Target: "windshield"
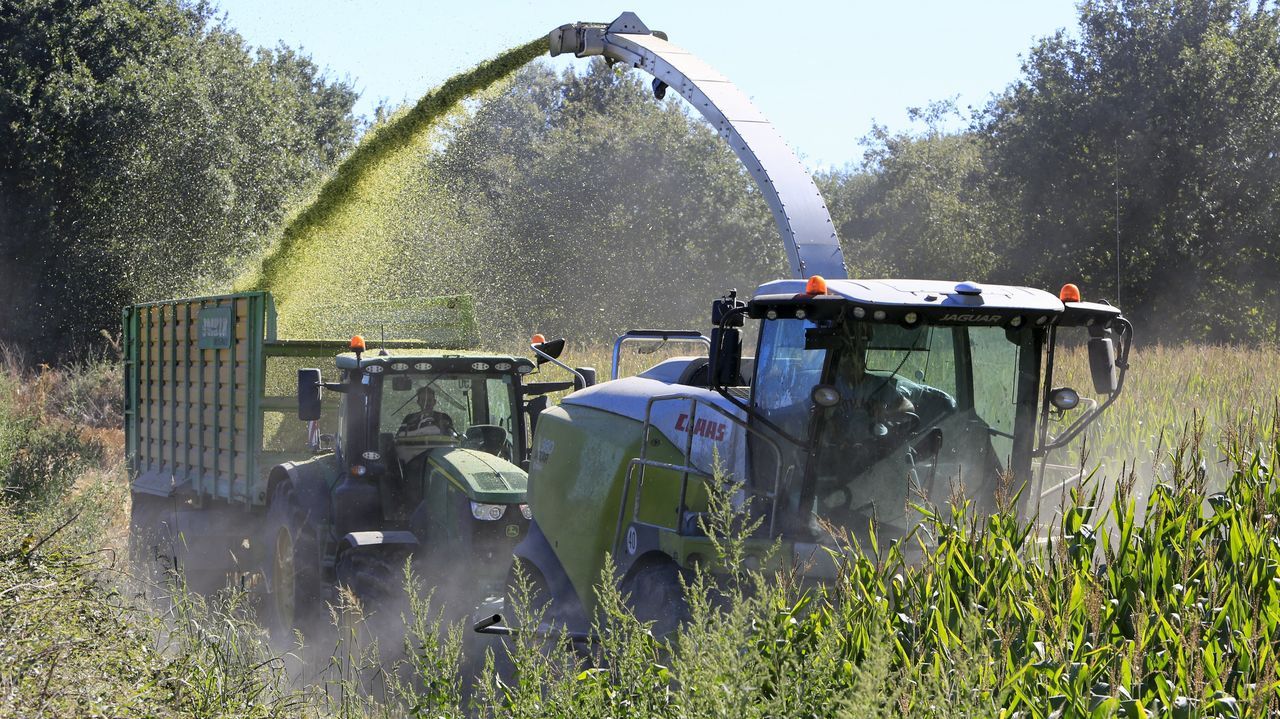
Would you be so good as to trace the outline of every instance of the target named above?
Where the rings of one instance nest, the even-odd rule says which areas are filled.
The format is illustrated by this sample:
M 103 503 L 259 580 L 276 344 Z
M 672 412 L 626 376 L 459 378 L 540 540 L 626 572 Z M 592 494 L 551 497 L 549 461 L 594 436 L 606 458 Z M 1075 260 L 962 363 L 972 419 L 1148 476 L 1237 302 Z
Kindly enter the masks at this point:
M 474 374 L 405 373 L 388 375 L 383 382 L 383 392 L 380 405 L 379 435 L 394 438 L 400 458 L 405 461 L 417 451 L 440 444 L 462 444 L 510 459 L 516 433 L 515 395 L 513 377 Z
M 821 520 L 862 533 L 873 516 L 885 534 L 904 534 L 912 523 L 909 503 L 940 503 L 959 495 L 975 499 L 983 509 L 991 507 L 1016 452 L 1014 435 L 1019 416 L 1034 418 L 1035 374 L 1024 370 L 1024 355 L 1035 355 L 1033 331 L 971 326 L 905 326 L 852 321 L 816 326 L 808 320 L 781 319 L 765 323 L 758 355 L 754 404 L 758 414 L 798 442 L 787 442 L 783 460 L 784 515 L 792 520 L 782 526 L 816 532 Z M 821 384 L 836 390 L 832 407 L 814 407 L 812 388 Z M 1030 374 L 1030 386 L 1019 386 L 1019 378 Z

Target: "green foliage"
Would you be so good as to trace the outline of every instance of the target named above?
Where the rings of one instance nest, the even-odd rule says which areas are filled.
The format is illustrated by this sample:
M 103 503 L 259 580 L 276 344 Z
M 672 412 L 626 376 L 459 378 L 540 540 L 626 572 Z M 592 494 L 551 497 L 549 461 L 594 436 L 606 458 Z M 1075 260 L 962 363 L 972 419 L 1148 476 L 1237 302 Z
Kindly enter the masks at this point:
M 0 613 L 7 628 L 0 636 L 0 715 L 16 717 L 97 717 L 144 716 L 267 717 L 293 715 L 299 699 L 280 690 L 282 662 L 266 654 L 261 631 L 247 616 L 242 595 L 232 593 L 207 599 L 189 595 L 180 584 L 149 585 L 129 576 L 119 554 L 109 548 L 127 501 L 122 473 L 115 471 L 57 504 L 21 514 L 0 506 Z
M 868 150 L 861 167 L 824 178 L 823 187 L 840 227 L 850 265 L 860 273 L 988 280 L 1056 289 L 1069 280 L 1081 286 L 1087 298 L 1117 299 L 1145 336 L 1166 340 L 1273 341 L 1279 336 L 1280 297 L 1273 280 L 1280 272 L 1280 216 L 1280 161 L 1275 152 L 1280 137 L 1280 11 L 1273 3 L 1242 0 L 1102 0 L 1081 4 L 1077 33 L 1059 32 L 1034 44 L 1024 62 L 1022 75 L 960 132 L 946 133 L 941 122 L 955 111 L 945 101 L 912 113 L 925 130 L 891 133 L 880 127 L 864 140 Z
M 103 446 L 94 440 L 83 440 L 78 429 L 42 424 L 37 416 L 27 414 L 16 416 L 0 416 L 0 480 L 5 499 L 23 511 L 54 505 L 64 497 L 75 481 L 88 468 L 100 464 L 105 456 Z
M 1007 266 L 998 225 L 1002 206 L 991 193 L 985 170 L 982 142 L 974 133 L 948 134 L 942 122 L 959 114 L 953 103 L 944 102 L 911 110 L 912 119 L 925 122 L 925 131 L 918 135 L 907 132 L 893 133 L 878 125 L 864 142 L 868 147 L 861 171 L 829 173 L 818 180 L 839 228 L 852 276 L 902 276 L 961 279 L 989 277 L 999 269 Z
M 1273 468 L 1280 453 L 1280 424 L 1258 395 L 1276 396 L 1274 351 L 1190 348 L 1139 351 L 1132 390 L 1140 401 L 1164 388 L 1175 400 L 1111 408 L 1120 414 L 1103 432 L 1132 442 L 1130 425 L 1165 426 L 1179 409 L 1210 417 L 1222 447 L 1207 454 L 1214 439 L 1203 420 L 1163 441 L 1149 480 L 1116 464 L 1097 472 L 1038 525 L 1013 515 L 975 516 L 968 507 L 921 507 L 927 519 L 916 535 L 886 547 L 836 538 L 837 579 L 820 587 L 804 583 L 794 567 L 764 561 L 765 569 L 748 570 L 739 548 L 754 524 L 726 491 L 713 493 L 704 527 L 717 547 L 716 574 L 694 572 L 686 587 L 690 621 L 671 637 L 658 637 L 634 613 L 606 567 L 598 592 L 597 643 L 583 647 L 528 631 L 491 646 L 488 661 L 467 626 L 450 625 L 431 601 L 430 582 L 409 576 L 407 612 L 389 628 L 370 621 L 387 608 L 362 609 L 348 596 L 335 609 L 336 643 L 277 655 L 267 647 L 244 594 L 192 597 L 180 588 L 115 581 L 108 545 L 123 505 L 124 482 L 118 469 L 83 483 L 60 504 L 21 514 L 0 508 L 0 613 L 15 629 L 0 637 L 0 713 L 19 715 L 382 716 L 650 716 L 654 717 L 907 716 L 1266 716 L 1280 709 L 1280 677 L 1277 673 L 1280 485 Z M 61 422 L 51 384 L 72 385 L 51 369 L 40 379 L 6 372 L 0 397 L 8 418 L 16 405 L 44 408 L 46 422 Z M 536 587 L 517 579 L 515 626 L 537 627 L 543 618 Z
M 22 513 L 30 513 L 58 505 L 78 478 L 88 469 L 103 467 L 106 463 L 106 448 L 101 440 L 85 429 L 69 421 L 57 411 L 63 405 L 50 395 L 50 389 L 58 386 L 64 374 L 56 371 L 48 371 L 40 375 L 22 373 L 13 365 L 0 378 L 0 482 L 1 502 L 10 505 Z M 75 374 L 88 375 L 93 373 L 86 371 Z
M 526 67 L 502 93 L 450 125 L 446 148 L 430 164 L 430 175 L 466 208 L 467 221 L 480 233 L 474 260 L 484 273 L 474 281 L 497 288 L 491 299 L 504 299 L 504 335 L 525 336 L 533 330 L 603 339 L 629 327 L 704 324 L 709 301 L 729 287 L 747 288 L 785 273 L 785 258 L 765 203 L 740 163 L 714 131 L 674 99 L 656 101 L 644 76 L 596 60 L 583 72 L 556 73 L 542 64 Z
M 0 152 L 5 170 L 0 179 L 0 250 L 7 259 L 0 269 L 0 299 L 13 310 L 0 319 L 0 336 L 29 345 L 36 360 L 100 344 L 99 330 L 117 325 L 119 307 L 134 301 L 176 295 L 228 279 L 240 257 L 259 249 L 266 231 L 282 216 L 284 203 L 345 152 L 354 137 L 354 91 L 345 84 L 329 82 L 308 59 L 288 49 L 250 51 L 236 33 L 215 20 L 211 6 L 168 0 L 15 0 L 0 13 Z
M 1268 277 L 1275 277 L 1280 169 L 1274 150 L 1280 139 L 1280 13 L 1273 5 L 1239 0 L 1114 0 L 1082 4 L 1078 40 L 1059 34 L 1035 45 L 1024 64 L 1024 77 L 992 106 L 981 127 L 998 193 L 1007 198 L 1017 219 L 1021 251 L 1043 259 L 1039 277 L 1077 277 L 1100 292 L 1117 293 L 1145 317 L 1178 314 L 1185 336 L 1217 340 L 1274 339 L 1280 298 Z M 1121 286 L 1115 286 L 1116 224 L 1120 231 Z

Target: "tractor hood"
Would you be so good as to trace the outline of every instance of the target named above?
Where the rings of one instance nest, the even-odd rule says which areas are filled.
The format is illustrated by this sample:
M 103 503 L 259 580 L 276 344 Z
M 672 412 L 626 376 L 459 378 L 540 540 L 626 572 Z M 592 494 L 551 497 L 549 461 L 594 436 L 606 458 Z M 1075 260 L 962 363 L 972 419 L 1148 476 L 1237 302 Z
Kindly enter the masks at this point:
M 427 462 L 430 469 L 441 473 L 472 501 L 496 504 L 518 504 L 526 501 L 527 475 L 521 468 L 497 456 L 476 450 L 456 447 L 440 447 L 429 451 Z

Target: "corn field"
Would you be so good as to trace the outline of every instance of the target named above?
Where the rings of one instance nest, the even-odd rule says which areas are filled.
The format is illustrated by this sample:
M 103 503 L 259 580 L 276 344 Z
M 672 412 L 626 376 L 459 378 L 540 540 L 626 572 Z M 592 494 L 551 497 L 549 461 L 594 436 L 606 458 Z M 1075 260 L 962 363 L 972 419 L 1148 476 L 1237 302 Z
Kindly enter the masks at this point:
M 11 364 L 0 385 L 8 449 L 5 479 L 4 539 L 0 541 L 0 616 L 31 630 L 0 636 L 0 681 L 6 714 L 17 716 L 446 716 L 515 717 L 1126 716 L 1245 717 L 1280 713 L 1276 653 L 1280 645 L 1280 482 L 1274 472 L 1280 448 L 1280 356 L 1274 350 L 1187 346 L 1137 350 L 1125 391 L 1075 457 L 1089 469 L 1087 481 L 1064 499 L 1048 528 L 1011 512 L 977 517 L 966 506 L 920 507 L 924 520 L 915 534 L 890 546 L 843 541 L 838 582 L 809 586 L 794 573 L 747 569 L 740 561 L 741 525 L 728 498 L 720 498 L 709 525 L 729 574 L 688 578 L 691 620 L 672 637 L 656 638 L 632 616 L 611 582 L 602 582 L 595 643 L 573 646 L 529 633 L 485 644 L 438 612 L 428 583 L 415 578 L 401 612 L 345 601 L 333 609 L 334 631 L 287 647 L 268 642 L 244 593 L 188 598 L 177 584 L 157 584 L 135 575 L 121 553 L 125 507 L 119 443 L 94 417 L 111 415 L 110 364 L 26 374 Z M 32 462 L 21 437 L 52 434 L 103 448 L 73 452 L 82 471 L 76 481 L 40 469 L 63 461 Z M 1088 379 L 1084 358 L 1067 354 L 1057 384 L 1085 387 Z M 534 627 L 540 607 L 516 588 L 517 624 Z M 608 371 L 604 349 L 575 353 L 571 345 L 565 359 Z M 99 635 L 85 620 L 106 607 L 112 614 Z M 655 359 L 627 358 L 628 374 Z

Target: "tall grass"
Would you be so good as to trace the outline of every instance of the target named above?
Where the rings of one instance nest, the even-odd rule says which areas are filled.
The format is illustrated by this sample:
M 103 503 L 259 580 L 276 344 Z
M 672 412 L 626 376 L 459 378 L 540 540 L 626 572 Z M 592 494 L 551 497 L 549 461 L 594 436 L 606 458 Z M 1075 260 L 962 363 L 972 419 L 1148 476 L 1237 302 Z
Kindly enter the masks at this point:
M 253 620 L 251 597 L 233 592 L 211 598 L 191 597 L 169 585 L 136 587 L 107 548 L 120 542 L 112 521 L 124 511 L 124 476 L 112 445 L 67 407 L 85 406 L 46 389 L 37 424 L 73 428 L 106 447 L 70 487 L 57 484 L 55 503 L 0 508 L 0 613 L 14 630 L 0 634 L 0 714 L 40 716 L 602 716 L 707 717 L 860 716 L 1268 716 L 1280 711 L 1276 653 L 1280 646 L 1280 483 L 1275 474 L 1280 438 L 1275 407 L 1280 378 L 1275 351 L 1187 347 L 1138 351 L 1126 391 L 1091 442 L 1107 462 L 1070 496 L 1047 536 L 1011 513 L 975 517 L 966 506 L 920 507 L 926 518 L 916 535 L 887 546 L 838 541 L 839 580 L 826 586 L 808 586 L 795 571 L 748 571 L 737 559 L 741 524 L 730 501 L 715 502 L 708 526 L 730 575 L 687 575 L 690 621 L 670 637 L 657 637 L 634 616 L 606 570 L 600 585 L 595 644 L 574 647 L 556 638 L 524 633 L 487 648 L 461 624 L 449 625 L 431 602 L 430 578 L 409 580 L 411 600 L 396 628 L 374 630 L 354 597 L 334 608 L 332 644 L 272 651 Z M 41 376 L 3 373 L 0 413 L 25 413 Z M 538 626 L 536 601 L 517 590 L 518 626 Z M 1150 491 L 1140 492 L 1135 463 L 1153 467 Z M 57 382 L 60 387 L 94 387 L 91 378 Z

